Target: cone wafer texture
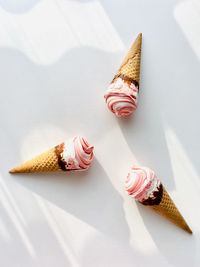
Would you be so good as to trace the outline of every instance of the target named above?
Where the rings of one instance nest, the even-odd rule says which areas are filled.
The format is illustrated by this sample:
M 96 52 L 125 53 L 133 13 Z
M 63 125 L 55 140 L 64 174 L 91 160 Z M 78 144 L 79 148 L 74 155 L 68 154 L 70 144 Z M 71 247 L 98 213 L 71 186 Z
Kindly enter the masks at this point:
M 58 157 L 57 157 L 55 148 L 53 148 L 49 150 L 36 157 L 31 160 L 27 161 L 24 163 L 10 170 L 10 173 L 24 173 L 45 172 L 51 172 L 56 171 L 60 169 L 60 167 L 58 163 Z
M 10 170 L 10 173 L 24 173 L 47 172 L 52 172 L 61 170 L 66 171 L 84 170 L 89 168 L 93 159 L 93 146 L 90 146 L 88 142 L 85 139 L 78 136 L 73 137 L 75 138 L 70 139 L 63 143 L 51 149 L 20 165 Z
M 148 206 L 151 208 L 156 212 L 162 216 L 166 218 L 176 225 L 189 233 L 192 233 L 192 231 L 179 211 L 173 201 L 164 187 L 163 188 L 163 193 L 161 201 L 158 205 Z
M 137 82 L 139 86 L 140 76 L 140 69 L 141 55 L 142 35 L 141 33 L 140 33 L 132 45 L 124 59 L 115 77 L 113 78 L 116 79 L 117 77 L 121 77 L 125 80 L 128 79 L 126 80 L 130 82 L 132 81 Z
M 157 213 L 161 215 L 182 229 L 191 234 L 192 231 L 179 211 L 176 206 L 159 179 L 156 176 L 154 172 L 150 169 L 146 167 L 137 167 L 132 168 L 127 177 L 125 183 L 125 187 L 128 194 L 142 204 L 152 209 Z

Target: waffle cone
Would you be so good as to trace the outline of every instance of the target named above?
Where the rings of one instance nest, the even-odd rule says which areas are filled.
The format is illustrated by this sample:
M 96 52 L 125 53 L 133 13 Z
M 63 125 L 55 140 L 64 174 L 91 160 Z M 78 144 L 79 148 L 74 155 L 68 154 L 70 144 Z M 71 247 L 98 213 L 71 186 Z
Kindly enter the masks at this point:
M 140 33 L 132 45 L 122 63 L 115 77 L 124 76 L 131 80 L 137 81 L 139 85 L 140 75 L 140 70 L 141 52 L 142 38 L 142 34 Z
M 58 164 L 58 159 L 55 150 L 55 148 L 53 148 L 49 150 L 24 163 L 10 170 L 10 173 L 27 173 L 46 172 L 51 172 L 59 170 L 60 168 Z
M 164 187 L 163 188 L 163 192 L 162 199 L 159 205 L 148 206 L 151 208 L 156 212 L 172 222 L 173 223 L 177 225 L 179 227 L 191 234 L 192 234 L 192 230 L 190 228 L 187 224 L 183 217 L 180 213 Z

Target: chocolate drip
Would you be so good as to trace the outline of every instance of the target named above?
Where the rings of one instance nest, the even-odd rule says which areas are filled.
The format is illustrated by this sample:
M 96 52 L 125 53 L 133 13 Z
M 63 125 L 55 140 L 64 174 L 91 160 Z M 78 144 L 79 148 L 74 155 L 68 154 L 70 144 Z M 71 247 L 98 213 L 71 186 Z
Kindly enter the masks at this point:
M 159 205 L 162 199 L 163 193 L 163 187 L 161 183 L 160 186 L 156 189 L 159 189 L 153 192 L 153 197 L 149 197 L 149 198 L 141 202 L 140 203 L 144 205 Z
M 60 143 L 62 144 L 56 146 L 55 148 L 55 152 L 57 156 L 58 160 L 58 164 L 60 168 L 64 171 L 67 171 L 65 166 L 65 162 L 62 161 L 61 153 L 63 152 L 64 148 L 64 143 Z
M 118 78 L 120 78 L 126 82 L 130 85 L 132 82 L 138 89 L 139 92 L 139 82 L 129 77 L 122 74 L 117 74 L 113 79 L 111 83 L 112 83 Z

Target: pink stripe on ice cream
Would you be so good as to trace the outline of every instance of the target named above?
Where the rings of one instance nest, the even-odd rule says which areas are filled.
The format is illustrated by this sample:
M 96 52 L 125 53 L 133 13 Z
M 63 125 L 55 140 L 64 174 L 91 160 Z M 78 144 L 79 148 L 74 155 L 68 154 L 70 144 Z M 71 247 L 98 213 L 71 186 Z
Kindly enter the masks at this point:
M 116 114 L 116 116 L 120 117 L 124 117 L 129 115 L 135 111 L 137 107 L 138 97 L 138 87 L 134 84 L 129 82 L 129 83 L 125 81 L 121 78 L 119 77 L 111 83 L 105 95 L 104 96 L 108 107 L 110 111 Z
M 89 144 L 84 138 L 77 136 L 75 136 L 75 137 L 71 139 L 66 141 L 63 145 L 63 150 L 61 154 L 61 161 L 63 162 L 65 170 L 84 170 L 89 168 L 93 159 L 93 151 L 94 147 Z
M 138 167 L 133 167 L 129 173 L 128 174 L 125 181 L 125 188 L 128 194 L 132 197 L 141 202 L 149 198 L 154 197 L 154 193 L 159 187 L 161 183 L 152 170 L 146 167 L 140 167 L 136 166 Z
M 75 152 L 77 161 L 78 161 L 79 165 L 82 169 L 87 169 L 90 165 L 93 158 L 93 146 L 90 146 L 84 138 L 76 137 L 74 141 Z

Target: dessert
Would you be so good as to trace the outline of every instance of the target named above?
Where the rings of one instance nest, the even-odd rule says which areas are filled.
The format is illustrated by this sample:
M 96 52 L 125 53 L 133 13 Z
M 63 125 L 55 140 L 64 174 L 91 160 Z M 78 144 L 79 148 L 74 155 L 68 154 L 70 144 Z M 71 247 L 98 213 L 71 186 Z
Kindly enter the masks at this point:
M 157 177 L 153 171 L 147 167 L 135 166 L 131 170 L 128 174 L 125 181 L 125 188 L 128 194 L 142 204 L 149 207 L 175 224 L 179 227 L 191 234 L 192 231 L 182 216 L 172 200 L 161 182 Z
M 50 149 L 47 151 L 24 163 L 14 168 L 9 171 L 11 173 L 22 173 L 43 172 L 51 172 L 60 170 L 64 171 L 68 171 L 85 170 L 89 168 L 93 159 L 93 151 L 94 147 L 89 144 L 83 137 L 75 136 L 75 137 L 66 141 L 55 147 Z
M 130 115 L 136 110 L 138 101 L 139 84 L 140 76 L 140 68 L 141 54 L 142 34 L 140 33 L 131 47 L 128 53 L 124 59 L 117 73 L 110 84 L 104 97 L 108 106 L 109 110 L 119 117 L 125 117 Z

